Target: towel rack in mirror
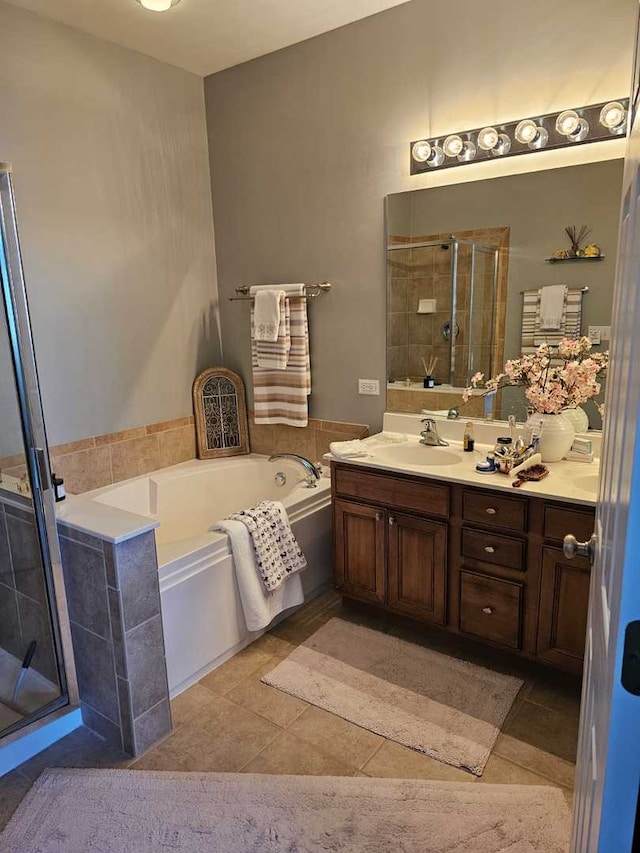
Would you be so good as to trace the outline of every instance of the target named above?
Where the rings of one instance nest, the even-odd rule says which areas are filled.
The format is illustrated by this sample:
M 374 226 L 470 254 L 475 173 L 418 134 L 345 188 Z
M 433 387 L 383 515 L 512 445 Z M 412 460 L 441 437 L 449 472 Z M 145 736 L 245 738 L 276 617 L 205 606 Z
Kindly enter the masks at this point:
M 313 299 L 331 290 L 332 284 L 325 281 L 317 284 L 305 285 L 305 296 L 309 299 Z M 253 298 L 250 294 L 250 286 L 248 285 L 236 287 L 236 293 L 243 295 L 232 297 L 228 297 L 229 301 L 252 300 Z M 274 284 L 274 288 L 278 287 Z

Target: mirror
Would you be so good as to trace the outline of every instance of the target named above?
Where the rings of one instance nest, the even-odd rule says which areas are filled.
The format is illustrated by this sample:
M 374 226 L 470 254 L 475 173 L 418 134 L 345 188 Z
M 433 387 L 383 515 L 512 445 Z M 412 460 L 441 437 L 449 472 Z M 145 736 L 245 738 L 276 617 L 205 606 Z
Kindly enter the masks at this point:
M 532 327 L 530 314 L 539 303 L 539 289 L 548 285 L 565 284 L 567 291 L 562 330 L 570 337 L 578 329 L 585 335 L 591 326 L 610 327 L 621 195 L 623 163 L 620 159 L 393 194 L 386 198 L 387 295 L 387 411 L 402 412 L 443 411 L 458 405 L 462 417 L 483 417 L 483 398 L 474 395 L 464 406 L 460 394 L 476 370 L 488 376 L 498 373 L 506 359 L 519 357 L 526 347 L 553 340 L 553 335 Z M 592 229 L 585 242 L 600 247 L 601 257 L 551 260 L 555 252 L 571 248 L 565 227 L 586 225 Z M 526 405 L 522 388 L 504 388 L 496 402 L 495 416 L 505 418 L 514 413 L 519 421 L 526 419 Z M 599 428 L 602 422 L 593 401 L 585 405 L 591 428 Z M 609 343 L 604 333 L 594 351 L 607 350 Z

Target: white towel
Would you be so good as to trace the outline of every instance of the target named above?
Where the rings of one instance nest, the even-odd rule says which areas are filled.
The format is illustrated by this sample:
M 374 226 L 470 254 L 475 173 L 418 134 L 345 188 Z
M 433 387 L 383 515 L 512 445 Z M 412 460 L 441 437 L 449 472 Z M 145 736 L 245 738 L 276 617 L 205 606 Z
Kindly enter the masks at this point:
M 275 343 L 278 339 L 284 305 L 284 291 L 270 288 L 260 289 L 255 288 L 255 293 L 251 293 L 254 297 L 254 307 L 252 331 L 253 340 L 260 342 L 268 342 Z
M 349 458 L 359 458 L 366 457 L 370 455 L 365 444 L 360 440 L 348 440 L 342 441 L 331 442 L 329 446 L 331 454 L 337 457 L 348 459 Z
M 292 575 L 305 569 L 307 565 L 304 555 L 291 529 L 286 511 L 282 503 L 275 501 L 261 501 L 254 507 L 231 514 L 227 519 L 241 521 L 250 532 L 254 548 L 256 562 L 260 576 L 268 594 L 275 591 Z
M 288 363 L 291 346 L 290 317 L 290 301 L 283 296 L 277 342 L 257 341 L 252 337 L 251 345 L 252 351 L 252 367 L 270 370 L 286 370 Z M 251 328 L 254 329 L 254 308 L 252 304 L 251 309 Z
M 540 331 L 556 331 L 561 329 L 563 321 L 563 317 L 567 288 L 565 285 L 554 285 L 541 288 L 540 301 Z
M 249 631 L 258 631 L 267 627 L 278 614 L 292 607 L 302 604 L 304 600 L 301 577 L 299 573 L 292 576 L 271 595 L 266 595 L 258 570 L 251 536 L 246 526 L 241 521 L 225 520 L 216 524 L 212 529 L 221 530 L 228 535 L 232 550 L 237 584 L 246 624 Z

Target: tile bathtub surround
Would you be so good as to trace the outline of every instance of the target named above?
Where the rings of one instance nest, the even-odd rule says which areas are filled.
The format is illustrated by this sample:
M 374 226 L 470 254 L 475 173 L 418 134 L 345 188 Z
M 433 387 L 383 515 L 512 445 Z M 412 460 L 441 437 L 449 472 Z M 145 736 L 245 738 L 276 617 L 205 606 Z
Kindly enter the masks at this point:
M 314 462 L 322 459 L 323 455 L 329 451 L 330 442 L 365 438 L 370 434 L 368 425 L 342 422 L 321 420 L 310 418 L 307 427 L 292 427 L 285 425 L 258 425 L 253 422 L 253 411 L 248 411 L 250 446 L 253 453 L 270 454 L 280 452 L 292 452 L 306 457 Z
M 112 746 L 134 756 L 142 753 L 172 730 L 160 605 L 157 559 L 153 532 L 148 532 L 116 545 L 86 534 L 79 534 L 59 523 L 60 543 L 83 719 L 87 727 L 101 735 Z

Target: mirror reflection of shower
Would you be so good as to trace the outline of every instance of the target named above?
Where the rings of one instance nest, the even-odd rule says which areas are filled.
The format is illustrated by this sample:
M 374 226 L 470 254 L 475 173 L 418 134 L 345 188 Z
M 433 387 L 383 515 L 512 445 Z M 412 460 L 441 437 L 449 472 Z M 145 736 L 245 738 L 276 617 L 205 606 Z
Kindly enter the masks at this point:
M 387 318 L 387 375 L 391 383 L 422 383 L 427 369 L 434 364 L 433 377 L 436 387 L 464 388 L 473 374 L 479 371 L 490 377 L 497 368 L 496 352 L 501 349 L 499 321 L 499 285 L 501 252 L 506 252 L 504 245 L 507 229 L 494 229 L 477 237 L 473 232 L 455 235 L 428 235 L 403 239 L 401 235 L 390 237 L 387 246 L 388 289 Z

